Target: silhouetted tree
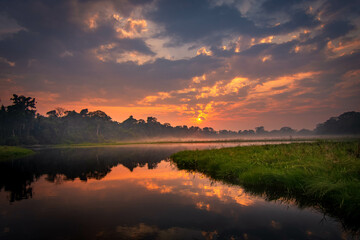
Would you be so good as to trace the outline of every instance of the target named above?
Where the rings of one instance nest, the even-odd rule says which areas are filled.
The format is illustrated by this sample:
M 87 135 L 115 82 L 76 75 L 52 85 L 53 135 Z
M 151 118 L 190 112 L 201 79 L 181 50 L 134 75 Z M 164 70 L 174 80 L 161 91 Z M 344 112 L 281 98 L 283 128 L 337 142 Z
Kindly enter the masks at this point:
M 87 116 L 88 113 L 88 109 L 83 109 L 80 111 L 80 115 L 84 117 Z
M 332 117 L 325 122 L 317 125 L 315 132 L 318 134 L 360 134 L 360 112 L 356 112 L 352 111 L 353 112 L 348 112 L 344 113 L 337 117 Z
M 56 111 L 57 110 L 50 110 L 52 111 L 48 111 L 46 114 L 50 117 L 53 118 L 58 117 L 58 115 Z
M 287 134 L 285 135 L 295 134 L 296 132 L 297 131 L 289 127 L 282 127 L 280 130 L 280 134 Z
M 314 132 L 308 129 L 302 129 L 296 133 L 299 135 L 310 135 L 314 133 Z
M 20 96 L 13 94 L 13 96 L 11 99 L 13 102 L 13 104 L 7 107 L 7 110 L 5 114 L 6 117 L 5 122 L 6 128 L 11 132 L 12 140 L 8 143 L 12 144 L 16 144 L 20 142 L 25 143 L 30 139 L 30 131 L 33 125 L 33 122 L 35 118 L 36 109 L 35 104 L 35 98 L 30 97 L 26 97 L 22 95 Z
M 256 132 L 253 130 L 245 130 L 233 131 L 224 129 L 217 131 L 210 127 L 205 127 L 202 129 L 196 126 L 189 127 L 185 125 L 180 125 L 173 128 L 170 123 L 161 124 L 156 117 L 149 116 L 145 122 L 142 118 L 138 120 L 131 116 L 123 122 L 119 123 L 111 120 L 111 117 L 101 110 L 90 112 L 86 109 L 82 109 L 79 113 L 73 110 L 69 111 L 59 107 L 53 110 L 47 112 L 47 117 L 38 114 L 36 115 L 35 99 L 30 97 L 20 96 L 14 94 L 12 98 L 13 104 L 9 106 L 1 106 L 0 111 L 0 144 L 31 144 L 36 143 L 45 144 L 68 143 L 93 142 L 119 140 L 133 140 L 156 137 L 209 137 L 213 138 L 222 137 L 240 137 L 244 136 L 249 137 L 266 134 L 267 136 L 278 135 L 309 135 L 315 132 L 303 129 L 298 132 L 290 127 L 283 127 L 279 130 L 274 130 L 268 133 L 263 126 L 255 128 Z M 315 131 L 319 134 L 360 134 L 360 113 L 356 112 L 347 112 L 338 117 L 334 117 L 321 124 L 318 125 Z
M 111 117 L 110 117 L 104 112 L 100 110 L 96 110 L 98 111 L 90 112 L 89 111 L 88 116 L 96 122 L 96 136 L 99 136 L 100 134 L 100 128 L 104 126 L 106 122 L 111 120 Z
M 267 133 L 267 131 L 265 131 L 264 126 L 258 126 L 260 127 L 256 127 L 255 130 L 256 134 L 258 135 L 262 135 Z

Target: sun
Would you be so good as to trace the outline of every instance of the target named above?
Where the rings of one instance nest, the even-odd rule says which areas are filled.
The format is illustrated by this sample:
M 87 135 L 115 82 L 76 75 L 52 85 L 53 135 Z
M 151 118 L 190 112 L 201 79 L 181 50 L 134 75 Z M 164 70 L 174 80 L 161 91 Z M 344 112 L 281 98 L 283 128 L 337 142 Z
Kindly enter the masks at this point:
M 202 120 L 199 116 L 197 119 L 196 117 L 196 121 L 199 123 L 203 121 Z

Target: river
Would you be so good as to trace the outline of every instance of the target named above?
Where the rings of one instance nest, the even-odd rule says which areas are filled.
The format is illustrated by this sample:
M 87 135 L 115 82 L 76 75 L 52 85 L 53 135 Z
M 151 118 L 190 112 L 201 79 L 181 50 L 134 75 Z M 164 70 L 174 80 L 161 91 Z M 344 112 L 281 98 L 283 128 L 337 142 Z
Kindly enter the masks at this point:
M 247 193 L 239 186 L 234 186 L 214 181 L 200 174 L 179 170 L 168 158 L 171 154 L 181 150 L 214 148 L 263 143 L 216 143 L 137 145 L 101 147 L 65 148 L 40 148 L 36 150 L 37 154 L 25 158 L 0 163 L 0 239 L 345 239 L 349 237 L 342 229 L 340 224 L 334 219 L 324 215 L 312 208 L 301 209 L 290 202 L 268 201 L 261 196 L 255 196 Z

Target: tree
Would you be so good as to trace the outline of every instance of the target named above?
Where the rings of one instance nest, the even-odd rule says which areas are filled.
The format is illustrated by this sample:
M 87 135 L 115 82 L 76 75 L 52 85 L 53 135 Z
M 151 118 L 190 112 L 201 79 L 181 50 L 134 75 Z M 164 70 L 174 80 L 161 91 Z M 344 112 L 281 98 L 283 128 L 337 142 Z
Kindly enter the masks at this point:
M 158 123 L 157 120 L 157 118 L 153 117 L 148 117 L 147 120 L 147 124 L 152 125 L 154 125 Z
M 260 127 L 256 127 L 255 130 L 257 135 L 261 135 L 267 133 L 264 128 L 264 126 L 258 126 Z
M 13 98 L 11 98 L 13 105 L 7 107 L 7 114 L 9 121 L 9 126 L 11 130 L 13 137 L 28 137 L 29 135 L 30 129 L 32 125 L 35 118 L 36 108 L 35 104 L 36 104 L 35 98 L 22 96 L 24 95 L 18 96 L 17 94 L 13 94 Z
M 317 125 L 316 129 L 315 130 L 317 134 L 360 134 L 360 112 L 356 112 L 352 111 L 353 112 L 346 112 L 337 117 L 332 117 L 325 122 Z
M 7 107 L 10 112 L 10 109 L 13 110 L 15 109 L 21 111 L 26 112 L 30 112 L 35 114 L 35 110 L 33 109 L 36 109 L 35 104 L 36 104 L 35 99 L 36 98 L 22 96 L 24 95 L 18 96 L 17 94 L 13 94 L 13 98 L 9 99 L 13 101 L 13 105 Z
M 59 117 L 63 117 L 65 115 L 66 111 L 65 109 L 61 107 L 59 107 L 55 108 L 58 118 Z
M 51 118 L 55 118 L 58 117 L 56 110 L 52 110 L 50 112 L 49 110 L 46 114 Z
M 106 113 L 100 110 L 96 110 L 98 111 L 90 112 L 89 111 L 88 115 L 91 119 L 95 120 L 97 126 L 96 129 L 96 136 L 99 136 L 100 134 L 100 127 L 106 122 L 110 121 L 112 119 Z
M 122 122 L 121 125 L 123 127 L 127 129 L 129 129 L 137 125 L 138 121 L 131 115 L 130 117 L 129 115 L 129 118 Z
M 88 113 L 88 109 L 83 109 L 80 111 L 80 115 L 84 117 L 87 116 Z
M 295 134 L 296 132 L 296 130 L 295 130 L 290 127 L 283 127 L 280 129 L 280 133 L 283 134 L 290 134 L 288 135 L 292 134 Z
M 204 127 L 203 129 L 203 133 L 206 135 L 215 135 L 216 134 L 216 130 L 215 132 L 214 129 L 210 127 Z
M 111 119 L 111 117 L 109 116 L 104 112 L 100 110 L 97 110 L 93 112 L 89 112 L 88 115 L 90 118 L 97 119 L 104 121 L 110 121 Z

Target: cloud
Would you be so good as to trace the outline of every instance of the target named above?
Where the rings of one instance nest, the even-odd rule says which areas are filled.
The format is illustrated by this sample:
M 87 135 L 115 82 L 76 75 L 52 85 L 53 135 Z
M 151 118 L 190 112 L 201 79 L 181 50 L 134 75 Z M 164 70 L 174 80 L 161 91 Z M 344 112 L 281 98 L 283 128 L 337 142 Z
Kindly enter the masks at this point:
M 341 20 L 335 20 L 337 21 L 333 21 L 325 25 L 322 32 L 321 37 L 330 39 L 334 39 L 345 35 L 350 32 L 350 31 L 355 29 L 354 25 L 352 25 L 349 21 Z
M 210 6 L 208 1 L 204 0 L 194 1 L 182 1 L 174 0 L 172 1 L 158 1 L 156 11 L 148 13 L 148 18 L 164 27 L 165 31 L 163 35 L 174 37 L 175 41 L 174 44 L 179 43 L 193 42 L 199 40 L 205 40 L 205 42 L 215 42 L 221 40 L 222 36 L 218 35 L 230 35 L 232 30 L 238 31 L 242 33 L 246 33 L 257 29 L 252 22 L 241 16 L 241 13 L 236 9 L 225 5 L 219 6 Z
M 108 110 L 117 116 L 133 115 L 133 109 L 137 109 L 142 116 L 159 114 L 164 121 L 184 122 L 188 124 L 211 125 L 218 128 L 229 122 L 234 129 L 252 126 L 266 116 L 264 122 L 276 127 L 281 121 L 272 122 L 271 117 L 278 119 L 287 113 L 299 116 L 319 116 L 312 124 L 332 115 L 338 115 L 346 110 L 360 110 L 352 103 L 357 101 L 358 75 L 360 57 L 359 14 L 357 1 L 303 1 L 299 0 L 235 1 L 202 0 L 194 1 L 167 0 L 105 1 L 66 0 L 62 1 L 11 1 L 5 0 L 0 2 L 0 71 L 1 99 L 9 99 L 12 93 L 40 95 L 42 99 L 49 99 L 49 106 L 62 106 L 84 108 L 90 106 Z M 302 125 L 300 118 L 288 117 L 296 127 Z M 39 109 L 48 110 L 45 103 Z M 312 127 L 309 119 L 305 127 Z
M 268 22 L 274 18 L 267 13 L 269 9 L 264 7 L 257 9 L 257 15 L 262 17 L 252 18 L 251 16 L 243 15 L 235 5 L 227 4 L 209 4 L 209 1 L 201 0 L 196 2 L 172 0 L 173 1 L 158 1 L 156 11 L 148 13 L 148 18 L 162 26 L 166 29 L 162 34 L 173 38 L 173 41 L 167 45 L 179 45 L 190 42 L 200 42 L 211 45 L 218 44 L 225 40 L 233 37 L 239 35 L 262 37 L 274 34 L 285 34 L 305 27 L 312 28 L 321 24 L 314 14 L 310 13 L 305 8 L 297 8 L 289 12 L 281 10 L 289 16 L 277 24 L 269 25 Z M 287 8 L 278 3 L 274 5 L 280 11 L 279 5 L 285 9 Z M 293 4 L 294 1 L 288 1 L 285 5 Z M 263 4 L 273 6 L 273 3 L 266 2 Z
M 11 67 L 14 67 L 15 66 L 15 62 L 12 62 L 6 59 L 7 58 L 0 57 L 0 63 L 4 63 Z
M 125 21 L 123 25 L 112 16 L 116 13 L 119 16 L 127 16 L 135 9 L 136 4 L 125 1 L 123 5 L 116 4 L 111 1 L 68 1 L 36 1 L 32 2 L 24 1 L 2 1 L 1 5 L 9 19 L 15 22 L 24 30 L 19 31 L 6 38 L 1 41 L 2 48 L 1 55 L 10 58 L 26 60 L 33 58 L 47 58 L 57 57 L 66 51 L 74 53 L 77 52 L 82 53 L 90 49 L 114 42 L 118 43 L 122 51 L 136 51 L 145 54 L 154 54 L 142 39 L 138 38 L 139 34 L 145 30 L 146 24 L 144 20 L 125 17 Z
M 283 13 L 292 9 L 293 9 L 306 2 L 307 1 L 301 0 L 267 0 L 262 3 L 261 7 L 264 11 L 268 12 L 272 12 L 279 13 L 277 12 Z M 307 2 L 311 2 L 313 1 L 309 1 Z
M 0 40 L 9 36 L 23 29 L 22 27 L 18 25 L 14 19 L 10 19 L 5 15 L 1 15 L 0 13 Z

